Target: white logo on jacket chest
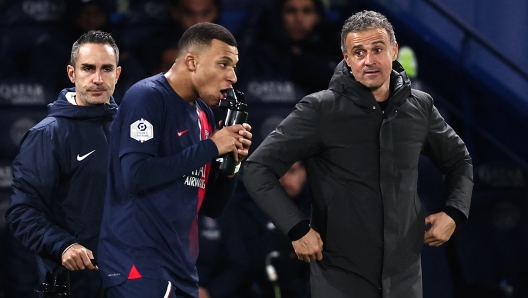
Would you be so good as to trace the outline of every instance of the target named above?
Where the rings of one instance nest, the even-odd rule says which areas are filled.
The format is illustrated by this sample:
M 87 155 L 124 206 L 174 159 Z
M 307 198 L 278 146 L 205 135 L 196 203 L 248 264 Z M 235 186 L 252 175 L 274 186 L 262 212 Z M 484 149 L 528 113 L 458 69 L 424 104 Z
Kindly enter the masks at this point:
M 81 161 L 83 160 L 91 154 L 97 150 L 94 150 L 82 156 L 79 156 L 79 153 L 77 156 L 77 161 Z

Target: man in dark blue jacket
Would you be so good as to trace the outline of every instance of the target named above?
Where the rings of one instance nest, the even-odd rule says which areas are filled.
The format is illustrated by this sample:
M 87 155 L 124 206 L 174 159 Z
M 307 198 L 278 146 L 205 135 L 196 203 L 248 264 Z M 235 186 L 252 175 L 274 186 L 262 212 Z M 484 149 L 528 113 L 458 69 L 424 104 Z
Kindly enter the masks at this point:
M 112 35 L 99 31 L 91 31 L 81 36 L 73 45 L 70 64 L 67 68 L 67 73 L 75 88 L 64 89 L 55 102 L 49 105 L 49 113 L 47 117 L 27 132 L 23 139 L 19 153 L 13 164 L 14 171 L 13 190 L 10 206 L 6 213 L 6 221 L 17 239 L 23 244 L 38 255 L 39 273 L 43 282 L 47 272 L 69 277 L 69 295 L 75 297 L 98 297 L 102 293 L 101 278 L 93 261 L 98 242 L 106 185 L 108 152 L 109 126 L 117 109 L 112 96 L 122 68 L 118 67 L 119 52 Z M 67 274 L 61 272 L 65 269 L 72 271 Z

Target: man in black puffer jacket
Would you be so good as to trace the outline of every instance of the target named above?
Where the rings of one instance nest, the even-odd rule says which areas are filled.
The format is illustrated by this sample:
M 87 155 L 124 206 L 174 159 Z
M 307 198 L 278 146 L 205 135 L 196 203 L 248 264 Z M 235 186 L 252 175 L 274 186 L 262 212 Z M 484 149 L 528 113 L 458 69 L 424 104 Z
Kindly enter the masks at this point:
M 424 242 L 432 246 L 438 246 L 448 241 L 456 227 L 467 220 L 473 185 L 472 163 L 465 144 L 440 115 L 428 94 L 411 88 L 410 81 L 397 60 L 398 47 L 392 26 L 384 16 L 376 12 L 362 10 L 346 20 L 341 33 L 341 45 L 344 59 L 336 68 L 329 89 L 304 97 L 289 116 L 269 135 L 247 161 L 244 174 L 245 185 L 252 197 L 277 227 L 289 236 L 299 259 L 311 263 L 311 297 L 351 298 L 422 297 L 420 251 Z M 446 200 L 444 210 L 425 218 L 417 193 L 418 162 L 420 153 L 429 156 L 445 177 Z M 313 198 L 311 223 L 288 199 L 278 180 L 297 160 L 304 160 Z

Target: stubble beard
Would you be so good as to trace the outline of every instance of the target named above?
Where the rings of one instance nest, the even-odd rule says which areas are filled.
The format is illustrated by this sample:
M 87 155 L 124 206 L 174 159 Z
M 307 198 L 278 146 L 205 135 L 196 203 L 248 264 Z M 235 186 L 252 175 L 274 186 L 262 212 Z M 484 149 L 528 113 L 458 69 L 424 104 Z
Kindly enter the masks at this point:
M 109 103 L 110 99 L 110 96 L 106 96 L 105 98 L 100 100 L 99 98 L 95 99 L 91 98 L 92 97 L 88 95 L 88 92 L 83 92 L 78 95 L 79 98 L 75 99 L 77 100 L 77 104 L 79 105 L 79 101 L 81 101 L 83 105 L 88 106 L 96 105 L 100 105 L 105 103 Z M 108 91 L 104 91 L 102 92 L 106 92 Z

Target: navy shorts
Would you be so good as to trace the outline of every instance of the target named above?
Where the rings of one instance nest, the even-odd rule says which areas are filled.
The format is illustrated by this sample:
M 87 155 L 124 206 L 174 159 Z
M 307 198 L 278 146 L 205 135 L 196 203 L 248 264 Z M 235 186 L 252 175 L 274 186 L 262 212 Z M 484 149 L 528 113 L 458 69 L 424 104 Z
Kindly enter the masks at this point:
M 105 298 L 142 298 L 146 297 L 153 298 L 196 298 L 176 288 L 168 281 L 148 279 L 146 278 L 140 278 L 138 279 L 126 280 L 126 281 L 116 286 L 105 289 Z

